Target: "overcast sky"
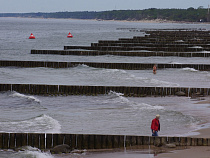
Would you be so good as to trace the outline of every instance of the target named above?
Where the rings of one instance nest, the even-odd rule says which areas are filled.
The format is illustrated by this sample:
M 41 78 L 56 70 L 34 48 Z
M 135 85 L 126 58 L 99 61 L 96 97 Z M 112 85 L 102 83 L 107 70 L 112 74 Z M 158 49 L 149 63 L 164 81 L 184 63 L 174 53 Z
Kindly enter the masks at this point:
M 36 12 L 48 12 L 69 11 L 100 11 L 113 10 L 117 10 L 124 9 L 122 10 L 133 9 L 138 9 L 159 8 L 179 8 L 186 9 L 190 7 L 198 8 L 200 6 L 204 6 L 202 7 L 207 8 L 210 3 L 210 0 L 0 0 L 0 13 L 15 13 Z

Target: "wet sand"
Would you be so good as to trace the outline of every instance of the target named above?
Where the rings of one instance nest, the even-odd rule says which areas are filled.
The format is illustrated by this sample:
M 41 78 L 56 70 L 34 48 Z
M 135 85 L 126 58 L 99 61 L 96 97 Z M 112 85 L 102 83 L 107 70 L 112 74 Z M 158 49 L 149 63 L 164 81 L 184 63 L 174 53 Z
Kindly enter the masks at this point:
M 200 147 L 190 147 L 189 149 L 181 150 L 176 150 L 170 153 L 164 153 L 160 154 L 155 158 L 210 158 L 210 147 L 202 147 L 198 146 Z

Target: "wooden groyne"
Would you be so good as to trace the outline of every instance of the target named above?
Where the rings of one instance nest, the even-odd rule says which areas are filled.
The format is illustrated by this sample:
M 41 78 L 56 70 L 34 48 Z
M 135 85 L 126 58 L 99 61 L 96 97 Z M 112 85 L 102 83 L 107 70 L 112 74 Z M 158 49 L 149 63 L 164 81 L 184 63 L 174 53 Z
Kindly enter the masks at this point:
M 119 148 L 132 147 L 146 145 L 157 145 L 174 144 L 177 146 L 210 146 L 210 138 L 202 138 L 180 137 L 162 137 L 142 136 L 120 135 L 99 135 L 77 134 L 60 134 L 40 133 L 0 133 L 0 149 L 13 149 L 24 146 L 30 146 L 35 147 L 41 149 L 50 149 L 58 145 L 66 144 L 69 145 L 72 150 L 75 149 L 110 149 Z
M 154 63 L 106 63 L 86 62 L 60 62 L 40 61 L 16 61 L 0 60 L 0 67 L 6 67 L 10 66 L 17 67 L 40 67 L 59 68 L 65 68 L 74 67 L 80 65 L 86 65 L 92 67 L 98 68 L 115 69 L 135 70 L 139 70 L 152 69 L 153 65 L 156 64 L 158 68 L 158 69 L 173 68 L 187 68 L 185 67 L 193 68 L 197 70 L 204 71 L 210 71 L 210 65 L 208 64 L 172 64 Z
M 27 94 L 42 95 L 94 95 L 107 94 L 111 91 L 117 92 L 118 93 L 122 93 L 122 95 L 130 97 L 141 97 L 160 96 L 162 97 L 167 96 L 171 96 L 180 95 L 177 93 L 182 92 L 182 96 L 190 97 L 193 96 L 206 96 L 210 95 L 210 88 L 205 88 L 173 87 L 142 87 L 110 86 L 97 86 L 65 85 L 53 85 L 31 84 L 0 84 L 0 90 L 1 92 L 8 91 L 15 91 L 21 93 Z
M 140 47 L 135 46 L 131 47 L 115 46 L 64 46 L 64 50 L 75 49 L 90 50 L 107 51 L 157 51 L 174 52 L 195 52 L 206 51 L 210 51 L 210 48 L 206 47 L 205 48 L 197 46 L 193 47 L 183 47 L 175 46 L 171 47 L 167 46 L 163 47 L 154 47 L 138 46 Z
M 92 43 L 91 46 L 64 46 L 64 50 L 73 49 L 92 50 L 105 51 L 109 52 L 110 51 L 148 51 L 161 52 L 159 51 L 168 52 L 191 52 L 210 51 L 209 43 L 210 39 L 209 35 L 209 31 L 146 31 L 147 35 L 138 37 L 139 36 L 135 36 L 132 38 L 121 38 L 117 40 L 112 40 L 108 41 L 102 40 L 98 41 L 98 43 Z
M 47 54 L 68 55 L 110 55 L 133 56 L 167 56 L 190 57 L 209 57 L 210 52 L 210 48 L 209 44 L 210 42 L 209 31 L 186 31 L 188 30 L 183 31 L 179 30 L 167 31 L 165 30 L 159 31 L 145 31 L 146 35 L 144 36 L 135 36 L 132 38 L 120 38 L 117 40 L 99 40 L 98 43 L 91 43 L 91 46 L 64 46 L 64 50 L 31 50 L 31 54 Z
M 61 55 L 69 55 L 86 56 L 92 56 L 105 55 L 109 55 L 126 56 L 137 56 L 141 57 L 158 56 L 165 57 L 169 56 L 184 57 L 210 57 L 210 53 L 208 52 L 171 52 L 167 52 L 149 51 L 108 51 L 110 52 L 104 51 L 95 51 L 77 50 L 31 50 L 31 54 L 44 54 Z

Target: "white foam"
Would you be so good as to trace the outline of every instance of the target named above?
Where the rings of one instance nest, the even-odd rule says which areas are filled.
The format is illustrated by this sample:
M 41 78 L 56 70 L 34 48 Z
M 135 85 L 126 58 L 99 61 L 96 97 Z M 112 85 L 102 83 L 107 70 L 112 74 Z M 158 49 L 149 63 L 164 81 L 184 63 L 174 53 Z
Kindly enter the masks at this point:
M 128 73 L 124 70 L 114 69 L 103 69 L 103 71 L 105 71 L 107 73 L 117 73 L 126 74 Z
M 188 47 L 191 48 L 204 48 L 200 46 L 194 46 L 192 47 Z
M 174 41 L 177 42 L 185 42 L 182 40 L 176 40 L 178 41 Z
M 2 129 L 6 129 L 7 131 L 14 132 L 26 132 L 43 133 L 60 133 L 61 127 L 61 126 L 58 121 L 47 115 L 42 115 L 28 120 L 12 122 L 0 122 L 0 126 Z M 2 132 L 4 132 L 3 130 Z
M 204 53 L 210 53 L 210 51 L 204 51 L 206 50 L 202 51 Z
M 127 104 L 129 108 L 137 109 L 148 110 L 163 110 L 164 108 L 165 107 L 159 106 L 154 106 L 144 103 L 137 103 L 129 100 L 125 97 L 123 97 L 124 94 L 123 93 L 119 93 L 112 91 L 110 91 L 108 95 L 113 96 L 114 98 L 114 102 L 118 102 L 125 103 Z
M 187 71 L 195 72 L 199 71 L 193 68 L 186 67 L 186 68 L 181 69 L 185 71 Z
M 152 84 L 157 87 L 159 86 L 160 88 L 160 86 L 167 87 L 178 87 L 179 85 L 180 84 L 170 82 L 162 81 L 155 79 L 148 79 L 143 81 L 146 83 Z
M 129 103 L 130 102 L 127 98 L 123 97 L 124 94 L 123 93 L 119 93 L 112 91 L 111 91 L 107 94 L 113 97 L 111 98 L 114 99 L 114 102 Z
M 162 86 L 165 87 L 178 87 L 179 85 L 180 84 L 170 82 L 162 81 L 156 79 L 150 78 L 152 79 L 145 77 L 137 77 L 133 74 L 130 75 L 125 79 L 130 80 L 134 80 L 141 83 L 141 84 L 144 83 L 149 84 L 149 86 L 153 86 L 158 87 Z
M 41 101 L 37 98 L 33 96 L 30 96 L 19 93 L 15 91 L 14 90 L 10 96 L 14 97 L 18 97 L 28 99 L 34 101 L 38 103 L 41 103 Z
M 55 157 L 50 154 L 52 153 L 47 152 L 49 153 L 43 152 L 37 148 L 35 148 L 28 146 L 30 147 L 25 147 L 27 148 L 23 151 L 19 151 L 19 154 L 20 152 L 23 156 L 24 154 L 24 157 L 28 157 L 39 158 L 53 158 Z
M 80 64 L 76 67 L 81 68 L 91 68 L 87 65 L 83 64 Z

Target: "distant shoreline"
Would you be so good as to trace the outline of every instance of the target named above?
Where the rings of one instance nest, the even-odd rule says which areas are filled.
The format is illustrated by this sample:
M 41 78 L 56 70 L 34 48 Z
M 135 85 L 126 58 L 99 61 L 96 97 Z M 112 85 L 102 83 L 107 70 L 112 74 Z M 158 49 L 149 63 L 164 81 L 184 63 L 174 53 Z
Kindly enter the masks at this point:
M 38 18 L 32 17 L 0 17 L 1 18 L 15 18 L 30 19 L 56 19 L 60 20 L 58 19 L 65 20 L 76 20 L 91 21 L 108 21 L 113 22 L 111 21 L 116 22 L 126 22 L 141 23 L 170 23 L 185 24 L 210 24 L 210 22 L 194 22 L 178 21 L 173 21 L 160 19 L 148 20 L 144 19 L 146 20 L 111 20 L 95 19 L 84 19 L 68 18 L 46 18 L 36 17 Z

